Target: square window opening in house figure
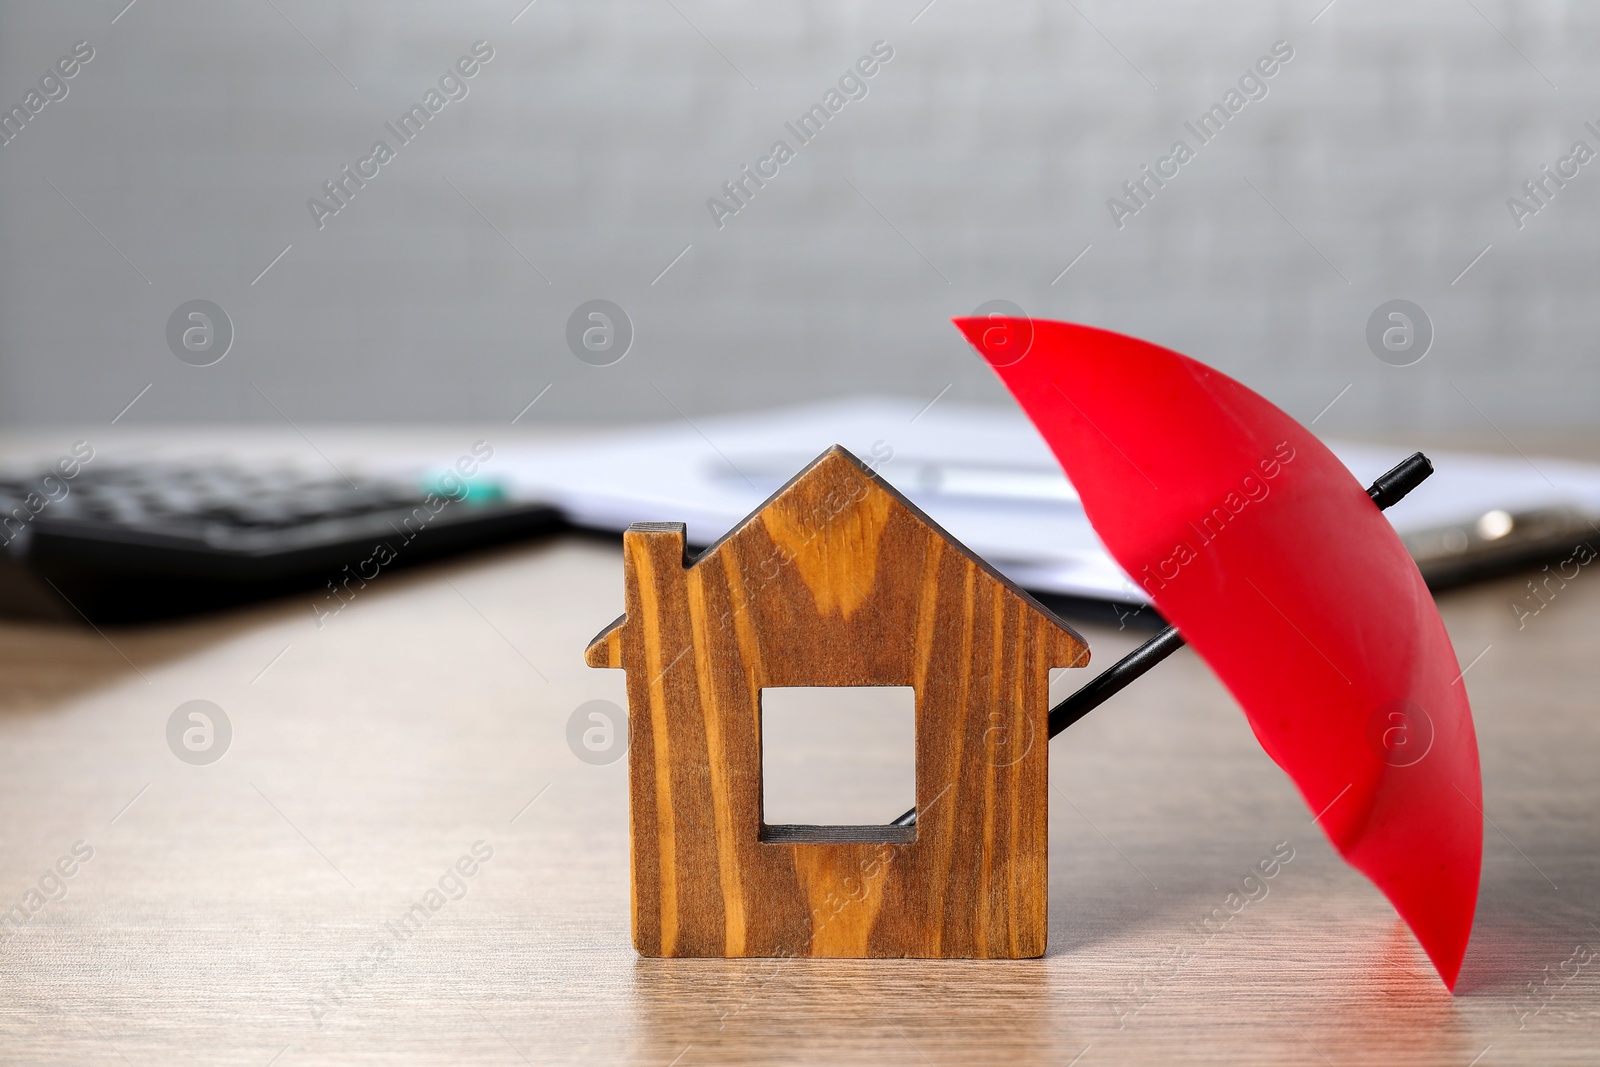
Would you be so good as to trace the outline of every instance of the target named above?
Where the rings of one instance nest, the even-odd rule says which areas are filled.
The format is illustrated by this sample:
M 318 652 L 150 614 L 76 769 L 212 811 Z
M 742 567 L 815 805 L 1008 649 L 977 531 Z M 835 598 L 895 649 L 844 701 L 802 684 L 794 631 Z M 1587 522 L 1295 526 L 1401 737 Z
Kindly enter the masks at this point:
M 763 815 L 760 840 L 772 842 L 915 841 L 915 826 L 891 826 L 888 822 L 916 804 L 915 690 L 910 686 L 767 687 L 760 690 L 760 718 Z

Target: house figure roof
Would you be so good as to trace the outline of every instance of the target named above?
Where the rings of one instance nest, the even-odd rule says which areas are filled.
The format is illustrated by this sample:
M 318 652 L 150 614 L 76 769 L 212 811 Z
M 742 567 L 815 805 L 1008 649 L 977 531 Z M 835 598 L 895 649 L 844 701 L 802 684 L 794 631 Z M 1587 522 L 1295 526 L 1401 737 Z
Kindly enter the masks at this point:
M 625 614 L 594 639 L 585 655 L 589 665 L 627 670 L 634 940 L 641 954 L 664 956 L 1037 956 L 1045 947 L 1048 690 L 1050 668 L 1086 665 L 1088 648 L 1075 632 L 963 546 L 845 449 L 835 445 L 721 539 L 691 560 L 681 524 L 637 524 L 624 534 Z M 916 826 L 808 827 L 767 825 L 762 816 L 761 691 L 774 686 L 911 686 L 916 697 Z

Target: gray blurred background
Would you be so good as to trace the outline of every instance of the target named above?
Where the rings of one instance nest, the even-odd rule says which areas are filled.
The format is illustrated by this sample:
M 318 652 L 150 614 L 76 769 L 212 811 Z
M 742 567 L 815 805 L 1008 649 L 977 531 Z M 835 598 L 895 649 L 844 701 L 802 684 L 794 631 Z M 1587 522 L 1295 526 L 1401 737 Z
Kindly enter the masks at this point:
M 107 423 L 139 395 L 120 423 L 507 421 L 549 384 L 528 421 L 664 419 L 866 391 L 1004 404 L 1004 391 L 945 320 L 998 297 L 1040 316 L 1099 324 L 1169 345 L 1229 372 L 1308 422 L 1335 398 L 1318 432 L 1580 429 L 1596 425 L 1600 161 L 1585 167 L 1519 228 L 1506 201 L 1581 140 L 1600 150 L 1599 8 L 1573 2 L 1327 0 L 733 3 L 687 0 L 317 4 L 302 0 L 73 0 L 0 6 L 0 103 L 10 110 L 81 39 L 95 55 L 0 151 L 0 414 L 5 424 Z M 1279 40 L 1294 58 L 1121 229 L 1106 202 L 1157 158 Z M 1364 339 L 1368 315 L 1392 297 L 1420 304 L 1437 333 L 1426 359 L 1405 368 L 1379 362 Z M 167 349 L 167 317 L 195 297 L 221 305 L 237 331 L 230 353 L 213 367 L 186 366 Z M 621 305 L 637 333 L 626 359 L 605 368 L 580 362 L 565 341 L 569 314 L 593 297 Z M 386 130 L 479 40 L 494 58 L 404 147 Z M 880 40 L 894 55 L 809 145 L 785 130 Z M 798 153 L 720 229 L 705 202 L 782 137 Z M 383 137 L 397 156 L 320 229 L 306 203 Z

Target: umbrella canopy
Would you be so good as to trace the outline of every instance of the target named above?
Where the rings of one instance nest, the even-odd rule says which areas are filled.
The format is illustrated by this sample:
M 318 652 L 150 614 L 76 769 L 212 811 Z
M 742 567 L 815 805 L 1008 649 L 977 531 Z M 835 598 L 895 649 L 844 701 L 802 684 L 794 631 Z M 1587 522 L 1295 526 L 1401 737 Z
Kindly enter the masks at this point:
M 1362 486 L 1312 433 L 1268 401 L 1227 376 L 1181 354 L 1108 331 L 1054 321 L 993 318 L 956 319 L 957 325 L 993 366 L 1048 443 L 1081 497 L 1088 518 L 1114 557 L 1233 692 L 1267 754 L 1291 777 L 1335 849 L 1386 895 L 1414 933 L 1448 987 L 1453 987 L 1466 949 L 1477 898 L 1482 846 L 1481 784 L 1476 739 L 1460 667 L 1431 595 L 1397 535 Z

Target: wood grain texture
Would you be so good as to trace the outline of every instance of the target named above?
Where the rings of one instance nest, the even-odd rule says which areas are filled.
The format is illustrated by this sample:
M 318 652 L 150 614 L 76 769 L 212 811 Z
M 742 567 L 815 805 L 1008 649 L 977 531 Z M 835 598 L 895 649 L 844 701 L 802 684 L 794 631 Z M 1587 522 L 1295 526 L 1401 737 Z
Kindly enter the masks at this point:
M 634 944 L 646 956 L 881 957 L 1022 958 L 1044 953 L 1047 927 L 1047 723 L 1050 669 L 1085 665 L 1089 651 L 1080 637 L 952 539 L 845 450 L 835 447 L 813 463 L 719 542 L 689 561 L 681 524 L 636 524 L 622 539 L 627 612 L 591 642 L 587 663 L 626 670 L 632 731 L 630 761 Z M 761 692 L 769 686 L 909 686 L 915 691 L 917 824 L 914 828 L 768 826 L 761 811 Z
M 1048 952 L 1032 960 L 642 959 L 631 946 L 627 761 L 586 763 L 569 747 L 568 722 L 589 701 L 626 702 L 624 674 L 584 667 L 578 652 L 624 605 L 617 540 L 574 535 L 384 578 L 320 630 L 305 601 L 290 600 L 187 623 L 118 630 L 0 623 L 0 907 L 10 908 L 80 838 L 96 850 L 64 894 L 0 947 L 0 1063 L 29 1065 L 510 1065 L 1044 1067 L 1157 1064 L 1340 1067 L 1487 1067 L 1595 1064 L 1600 1041 L 1600 969 L 1561 970 L 1579 945 L 1600 949 L 1600 655 L 1600 574 L 1589 564 L 1520 626 L 1534 571 L 1440 595 L 1440 607 L 1464 667 L 1479 734 L 1488 818 L 1480 908 L 1456 996 L 1449 996 L 1381 894 L 1331 852 L 1298 794 L 1261 750 L 1239 709 L 1198 657 L 1184 649 L 1051 744 Z M 234 721 L 232 749 L 207 768 L 180 763 L 163 738 L 169 713 L 195 697 L 216 701 Z M 496 854 L 417 934 L 370 967 L 387 929 L 480 837 Z M 1280 840 L 1297 850 L 1270 890 L 1209 939 L 1195 929 Z M 1148 635 L 1113 623 L 1080 626 L 1104 665 Z M 859 799 L 858 778 L 824 767 L 817 787 Z M 355 451 L 316 439 L 341 468 Z M 1055 698 L 1093 673 L 1063 671 Z M 340 987 L 338 1006 L 316 1018 L 311 1008 Z M 305 446 L 286 429 L 276 447 Z

